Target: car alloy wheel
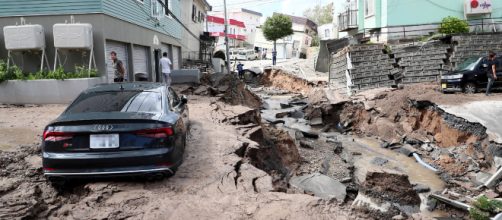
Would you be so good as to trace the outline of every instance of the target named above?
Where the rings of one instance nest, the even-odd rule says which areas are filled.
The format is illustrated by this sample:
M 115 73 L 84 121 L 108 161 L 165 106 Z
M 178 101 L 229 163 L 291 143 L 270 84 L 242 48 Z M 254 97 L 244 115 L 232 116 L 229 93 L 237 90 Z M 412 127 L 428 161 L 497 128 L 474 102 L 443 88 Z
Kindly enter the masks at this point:
M 464 92 L 467 94 L 472 94 L 476 93 L 476 91 L 477 89 L 475 84 L 473 83 L 467 83 L 464 87 Z

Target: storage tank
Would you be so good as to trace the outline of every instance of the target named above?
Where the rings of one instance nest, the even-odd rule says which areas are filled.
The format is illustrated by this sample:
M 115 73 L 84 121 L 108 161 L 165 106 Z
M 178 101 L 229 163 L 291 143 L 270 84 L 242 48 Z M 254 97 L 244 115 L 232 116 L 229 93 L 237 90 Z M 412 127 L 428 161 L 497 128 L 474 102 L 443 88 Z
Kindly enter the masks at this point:
M 77 23 L 78 24 L 56 24 L 53 26 L 54 44 L 55 48 L 68 49 L 92 49 L 93 45 L 93 32 L 91 24 L 84 24 L 86 23 L 81 24 Z
M 5 46 L 7 50 L 43 50 L 45 47 L 45 35 L 43 27 L 40 25 L 20 25 L 18 26 L 6 26 L 3 28 L 5 41 Z

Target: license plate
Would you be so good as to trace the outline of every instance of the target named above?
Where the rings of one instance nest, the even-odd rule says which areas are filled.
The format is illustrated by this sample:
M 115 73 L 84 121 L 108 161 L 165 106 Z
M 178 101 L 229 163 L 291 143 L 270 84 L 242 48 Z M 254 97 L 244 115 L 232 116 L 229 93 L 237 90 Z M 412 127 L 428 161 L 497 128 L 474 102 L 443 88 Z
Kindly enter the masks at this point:
M 101 134 L 97 135 L 90 135 L 90 148 L 93 149 L 111 149 L 118 148 L 119 146 L 119 134 Z
M 442 89 L 446 89 L 447 88 L 447 84 L 442 84 Z

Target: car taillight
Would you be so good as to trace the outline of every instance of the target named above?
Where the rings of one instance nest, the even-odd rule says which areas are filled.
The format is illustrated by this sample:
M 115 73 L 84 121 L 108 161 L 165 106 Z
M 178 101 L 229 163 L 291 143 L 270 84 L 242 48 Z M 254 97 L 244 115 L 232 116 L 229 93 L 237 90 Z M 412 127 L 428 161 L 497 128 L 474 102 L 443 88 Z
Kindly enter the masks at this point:
M 63 132 L 45 131 L 44 130 L 43 139 L 45 141 L 47 141 L 54 142 L 68 140 L 73 138 L 73 134 L 71 133 Z
M 136 135 L 141 136 L 153 138 L 165 138 L 173 135 L 174 133 L 172 128 L 170 127 L 165 127 L 167 128 L 148 129 L 135 132 Z

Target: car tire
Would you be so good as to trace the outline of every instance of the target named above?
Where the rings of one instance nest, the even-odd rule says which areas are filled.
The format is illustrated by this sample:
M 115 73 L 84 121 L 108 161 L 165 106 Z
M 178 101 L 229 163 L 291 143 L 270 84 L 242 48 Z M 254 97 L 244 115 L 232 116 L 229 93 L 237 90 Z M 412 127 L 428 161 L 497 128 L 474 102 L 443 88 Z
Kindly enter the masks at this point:
M 464 93 L 468 94 L 472 94 L 476 93 L 477 89 L 476 84 L 472 83 L 468 83 L 466 84 L 465 84 L 463 89 L 464 91 Z

